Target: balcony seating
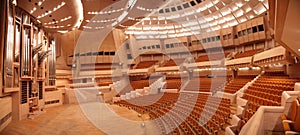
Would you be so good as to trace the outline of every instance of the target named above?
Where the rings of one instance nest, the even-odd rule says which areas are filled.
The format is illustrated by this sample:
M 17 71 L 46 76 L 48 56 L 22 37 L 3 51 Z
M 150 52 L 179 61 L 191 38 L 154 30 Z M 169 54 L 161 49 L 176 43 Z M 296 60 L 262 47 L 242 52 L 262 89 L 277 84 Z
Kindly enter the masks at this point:
M 238 76 L 235 78 L 225 86 L 224 91 L 224 92 L 231 93 L 231 94 L 235 93 L 245 85 L 249 82 L 254 79 L 255 76 L 250 75 L 247 75 L 243 76 Z
M 181 66 L 179 65 L 183 63 L 185 59 L 184 58 L 182 59 L 171 59 L 166 62 L 163 66 L 164 67 L 177 66 Z
M 242 119 L 242 125 L 240 129 L 237 130 L 240 130 L 245 123 L 252 117 L 257 110 L 258 110 L 259 106 L 280 106 L 282 93 L 284 91 L 293 91 L 294 89 L 294 84 L 299 81 L 300 81 L 299 79 L 290 78 L 282 72 L 267 72 L 258 79 L 250 86 L 246 90 L 243 97 L 244 99 L 248 100 L 248 104 L 245 108 L 245 112 L 241 119 Z
M 99 81 L 98 86 L 107 86 L 113 83 L 112 81 L 107 81 L 105 82 L 100 82 Z
M 119 95 L 123 95 L 130 92 L 131 91 L 137 89 L 143 89 L 144 87 L 148 87 L 149 85 L 149 80 L 139 80 L 137 81 L 130 81 L 130 84 L 129 84 L 123 88 L 123 89 L 119 91 Z
M 286 134 L 290 133 L 299 134 L 300 134 L 300 98 L 298 98 L 294 100 L 291 107 L 291 113 L 289 118 L 289 120 L 285 114 L 284 114 L 281 116 L 283 127 L 285 131 Z
M 152 66 L 158 62 L 159 61 L 143 61 L 139 62 L 136 66 L 135 69 L 139 69 L 148 68 Z
M 202 134 L 206 135 L 213 134 L 218 134 L 219 131 L 225 123 L 228 118 L 230 114 L 230 100 L 222 98 L 213 97 L 206 94 L 201 94 L 181 93 L 179 98 L 179 93 L 164 93 L 163 95 L 159 94 L 155 95 L 150 95 L 124 101 L 115 102 L 117 104 L 132 109 L 140 113 L 145 113 L 149 114 L 151 120 L 154 120 L 161 129 L 162 134 L 167 134 L 167 130 L 171 132 L 168 134 Z M 146 106 L 137 105 L 137 103 L 144 102 L 146 103 L 153 102 L 155 97 L 160 100 L 150 105 Z
M 115 68 L 112 63 L 95 63 L 93 64 L 82 64 L 80 68 L 81 71 L 91 71 L 106 70 L 113 70 Z
M 236 60 L 238 58 L 240 58 L 248 57 L 252 56 L 257 53 L 263 50 L 261 49 L 256 49 L 252 50 L 244 51 L 243 53 L 239 53 L 235 55 Z
M 226 58 L 226 56 L 230 53 L 224 53 L 226 54 L 222 53 L 211 53 L 213 54 L 199 56 L 195 61 L 196 62 L 212 61 L 221 60 L 225 58 Z

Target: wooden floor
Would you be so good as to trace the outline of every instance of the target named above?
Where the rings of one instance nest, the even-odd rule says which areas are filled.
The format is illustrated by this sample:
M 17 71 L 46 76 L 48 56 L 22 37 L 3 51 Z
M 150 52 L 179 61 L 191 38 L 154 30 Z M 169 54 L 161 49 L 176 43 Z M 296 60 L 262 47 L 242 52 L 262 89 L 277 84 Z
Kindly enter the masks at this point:
M 47 108 L 45 112 L 38 116 L 33 119 L 29 119 L 20 121 L 14 121 L 9 124 L 0 134 L 1 135 L 80 135 L 84 134 L 89 135 L 105 135 L 105 133 L 100 130 L 89 121 L 82 111 L 78 104 L 72 104 L 68 105 L 64 105 L 56 107 Z M 107 107 L 123 118 L 125 118 L 132 121 L 136 121 L 140 122 L 142 120 L 138 116 L 137 112 L 128 109 L 124 107 L 120 107 L 116 105 L 112 105 L 106 104 Z M 158 132 L 153 130 L 158 128 L 148 124 L 148 128 L 150 129 L 150 134 L 157 134 Z M 142 117 L 145 121 L 150 117 L 144 114 Z M 127 129 L 113 128 L 110 130 L 125 130 Z M 225 135 L 224 128 L 220 133 L 220 135 Z M 132 130 L 131 128 L 126 130 Z M 149 129 L 147 133 L 149 134 Z M 106 119 L 110 119 L 109 117 Z
M 0 134 L 1 135 L 84 135 L 105 135 L 105 133 L 100 130 L 89 121 L 82 111 L 78 104 L 70 104 L 68 105 L 64 105 L 56 107 L 48 108 L 47 107 L 46 111 L 38 116 L 34 117 L 34 119 L 30 119 L 19 121 L 14 121 L 9 124 Z M 126 108 L 115 105 L 105 104 L 109 109 L 114 111 L 117 115 L 128 120 L 133 121 L 142 122 L 140 117 L 138 117 L 138 113 L 132 110 L 129 110 Z M 128 129 L 125 125 L 120 128 L 110 128 L 114 132 L 120 132 L 123 130 L 133 130 L 139 132 L 139 130 L 133 129 Z M 157 134 L 157 131 L 152 129 L 158 128 L 152 125 L 148 124 L 147 128 L 149 129 L 147 133 L 150 134 Z M 142 117 L 145 121 L 150 117 L 144 114 Z M 117 125 L 120 123 L 116 124 L 111 122 L 112 123 L 105 123 L 108 125 Z M 105 119 L 112 119 L 109 116 Z
M 42 135 L 40 134 L 47 135 L 71 135 L 69 134 L 76 135 L 91 134 L 104 135 L 104 133 L 102 132 L 91 123 L 84 115 L 81 110 L 79 105 L 72 104 L 70 105 L 65 105 L 46 109 L 46 112 L 38 116 L 31 120 L 31 119 L 14 122 L 10 123 L 0 134 L 3 135 Z

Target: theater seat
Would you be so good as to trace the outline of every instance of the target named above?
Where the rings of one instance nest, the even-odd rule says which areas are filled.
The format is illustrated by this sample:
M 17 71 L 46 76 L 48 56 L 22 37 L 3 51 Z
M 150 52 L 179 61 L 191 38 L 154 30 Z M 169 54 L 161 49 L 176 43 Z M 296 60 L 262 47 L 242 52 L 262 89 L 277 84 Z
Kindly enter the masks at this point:
M 291 111 L 291 115 L 289 119 L 287 117 L 285 114 L 281 115 L 282 122 L 284 130 L 286 135 L 293 134 L 300 134 L 300 109 L 299 98 L 295 100 L 294 100 L 292 104 Z

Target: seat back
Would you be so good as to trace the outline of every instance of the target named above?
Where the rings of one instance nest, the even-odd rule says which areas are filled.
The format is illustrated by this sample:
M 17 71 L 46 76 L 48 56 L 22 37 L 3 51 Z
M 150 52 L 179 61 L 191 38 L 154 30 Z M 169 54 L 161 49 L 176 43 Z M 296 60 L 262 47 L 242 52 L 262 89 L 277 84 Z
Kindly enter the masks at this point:
M 296 122 L 294 124 L 294 128 L 296 132 L 300 132 L 300 104 L 298 103 L 300 103 L 299 99 L 300 101 L 299 97 L 296 101 L 295 99 L 296 111 L 296 115 L 294 116 L 294 120 L 292 121 Z

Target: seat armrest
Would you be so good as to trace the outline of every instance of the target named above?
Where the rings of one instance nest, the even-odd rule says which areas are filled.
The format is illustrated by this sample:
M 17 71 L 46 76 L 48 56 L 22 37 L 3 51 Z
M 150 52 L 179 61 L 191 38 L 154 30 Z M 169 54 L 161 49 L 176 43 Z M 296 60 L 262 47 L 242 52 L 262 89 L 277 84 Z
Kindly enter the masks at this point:
M 294 122 L 295 121 L 288 120 L 284 120 L 281 122 L 285 123 L 289 123 L 293 124 Z
M 286 130 L 285 135 L 300 135 L 300 132 L 291 131 L 287 131 Z
M 291 131 L 291 127 L 290 127 L 289 123 L 285 122 L 282 122 L 284 131 L 287 131 L 285 132 L 290 131 Z
M 288 120 L 286 117 L 286 115 L 282 114 L 281 117 L 284 130 L 285 131 L 290 131 L 292 132 L 294 131 L 291 131 L 291 128 L 290 124 L 294 124 L 294 121 Z

